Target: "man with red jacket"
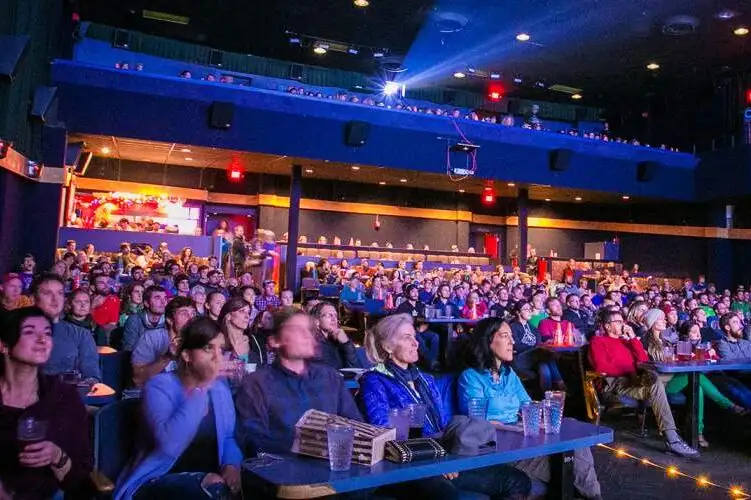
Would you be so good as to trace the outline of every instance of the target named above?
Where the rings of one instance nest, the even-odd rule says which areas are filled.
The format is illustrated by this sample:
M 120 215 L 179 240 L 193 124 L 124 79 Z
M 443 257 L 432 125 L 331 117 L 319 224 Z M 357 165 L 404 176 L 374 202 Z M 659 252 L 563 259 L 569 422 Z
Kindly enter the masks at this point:
M 608 377 L 608 386 L 606 391 L 616 398 L 624 396 L 643 401 L 649 401 L 660 430 L 664 436 L 667 450 L 684 457 L 696 457 L 699 453 L 681 439 L 677 432 L 676 427 L 663 384 L 659 380 L 654 373 L 639 368 L 638 364 L 650 360 L 640 340 L 629 326 L 625 324 L 621 312 L 611 311 L 604 316 L 604 335 L 593 337 L 590 344 L 589 355 L 591 365 L 594 370 Z

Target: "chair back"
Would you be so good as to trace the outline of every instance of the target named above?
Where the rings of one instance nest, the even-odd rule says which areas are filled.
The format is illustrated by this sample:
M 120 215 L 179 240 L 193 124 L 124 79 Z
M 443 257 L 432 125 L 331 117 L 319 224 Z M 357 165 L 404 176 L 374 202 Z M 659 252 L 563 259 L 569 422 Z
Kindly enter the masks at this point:
M 320 297 L 325 298 L 334 298 L 338 299 L 340 294 L 340 289 L 339 285 L 322 285 L 319 289 Z
M 376 315 L 382 313 L 384 309 L 385 305 L 385 300 L 371 299 L 366 298 L 364 304 L 365 312 L 372 315 Z
M 111 481 L 115 482 L 131 457 L 137 437 L 138 418 L 137 417 L 140 406 L 140 399 L 125 399 L 111 404 L 100 409 L 95 416 L 94 431 L 94 468 L 108 477 Z
M 128 371 L 125 367 L 130 365 L 130 352 L 126 351 L 115 351 L 115 352 L 103 354 L 100 353 L 99 360 L 100 370 L 102 374 L 102 382 L 114 390 L 119 396 L 123 389 L 127 385 L 126 374 Z

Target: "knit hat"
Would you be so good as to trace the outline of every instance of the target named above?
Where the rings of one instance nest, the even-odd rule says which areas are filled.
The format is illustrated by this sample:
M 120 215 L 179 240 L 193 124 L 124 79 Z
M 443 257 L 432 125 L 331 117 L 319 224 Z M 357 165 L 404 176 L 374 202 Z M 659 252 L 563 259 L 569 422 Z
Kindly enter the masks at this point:
M 644 315 L 643 320 L 648 330 L 650 330 L 656 322 L 657 320 L 665 318 L 665 314 L 662 310 L 654 308 L 647 311 Z

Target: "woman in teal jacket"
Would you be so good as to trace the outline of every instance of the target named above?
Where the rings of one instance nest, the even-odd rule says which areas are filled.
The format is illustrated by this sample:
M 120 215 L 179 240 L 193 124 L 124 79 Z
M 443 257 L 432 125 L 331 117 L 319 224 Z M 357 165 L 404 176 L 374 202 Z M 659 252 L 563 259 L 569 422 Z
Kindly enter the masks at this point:
M 235 438 L 235 411 L 230 390 L 224 381 L 216 379 L 222 364 L 222 341 L 219 325 L 207 316 L 194 319 L 182 330 L 177 372 L 157 375 L 145 385 L 143 395 L 143 415 L 145 419 L 134 460 L 121 474 L 114 495 L 115 500 L 128 499 L 145 500 L 169 498 L 191 499 L 222 498 L 240 491 L 240 468 L 242 454 Z
M 467 415 L 468 401 L 472 398 L 486 398 L 488 402 L 486 417 L 488 421 L 504 424 L 518 424 L 520 405 L 530 399 L 518 376 L 510 366 L 513 359 L 514 340 L 509 323 L 499 318 L 488 318 L 479 322 L 473 332 L 468 348 L 466 362 L 470 367 L 461 374 L 458 385 L 458 396 L 460 412 Z M 588 448 L 575 450 L 574 473 L 574 484 L 581 496 L 588 499 L 600 499 L 600 485 L 595 472 L 592 454 Z M 534 459 L 526 460 L 515 463 L 515 467 L 527 473 L 537 483 L 533 488 L 533 493 L 538 493 L 536 485 L 550 482 L 550 466 L 549 457 L 539 457 Z

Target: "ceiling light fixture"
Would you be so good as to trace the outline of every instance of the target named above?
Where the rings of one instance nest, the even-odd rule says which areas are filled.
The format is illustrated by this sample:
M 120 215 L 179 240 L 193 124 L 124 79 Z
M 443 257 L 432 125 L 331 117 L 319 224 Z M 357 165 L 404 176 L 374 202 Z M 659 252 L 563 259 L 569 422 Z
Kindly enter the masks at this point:
M 180 151 L 183 153 L 190 153 L 191 151 L 190 149 L 186 148 L 182 148 Z
M 459 189 L 458 192 L 461 193 L 465 193 L 465 190 L 463 189 Z
M 500 80 L 501 78 L 501 74 L 497 72 L 491 72 L 489 78 L 492 80 Z
M 631 197 L 627 195 L 623 195 L 622 198 L 624 200 L 629 200 L 630 198 Z
M 193 158 L 191 157 L 185 157 L 184 160 L 187 161 L 193 161 Z
M 305 173 L 306 173 L 310 174 L 314 172 L 313 169 L 305 169 Z
M 326 44 L 321 43 L 317 43 L 312 51 L 316 54 L 321 55 L 326 54 L 329 48 L 330 47 Z
M 110 148 L 105 146 L 100 149 L 100 152 L 105 155 L 107 155 L 111 152 Z
M 547 202 L 549 202 L 552 200 L 549 198 L 545 198 L 546 203 Z
M 733 33 L 737 36 L 745 36 L 749 34 L 749 29 L 745 27 L 739 27 L 735 29 L 734 29 Z
M 530 35 L 526 33 L 520 33 L 516 35 L 516 40 L 521 42 L 525 42 L 530 40 Z
M 354 0 L 353 4 L 354 4 L 355 7 L 361 8 L 365 8 L 369 6 L 370 4 L 369 0 Z
M 454 78 L 456 78 L 461 79 L 466 77 L 466 75 L 464 72 L 458 71 L 453 74 Z
M 511 182 L 510 182 L 506 185 L 510 187 L 515 187 L 515 183 Z
M 576 198 L 575 196 L 575 201 L 582 201 L 582 198 L 577 196 Z
M 360 169 L 360 167 L 356 165 L 351 166 L 351 168 L 353 171 L 359 171 Z
M 653 71 L 659 69 L 660 67 L 660 65 L 659 64 L 655 62 L 650 62 L 652 63 L 647 64 L 646 68 L 649 70 Z
M 401 183 L 406 183 L 407 181 L 407 179 L 403 178 L 401 179 L 400 180 Z
M 733 11 L 729 9 L 723 9 L 717 13 L 716 16 L 719 19 L 724 20 L 728 20 L 733 18 L 736 17 L 736 13 Z
M 576 93 L 570 96 L 574 100 L 578 100 L 582 99 L 583 96 L 580 94 L 578 93 Z
M 386 182 L 384 181 L 379 181 L 379 185 L 386 185 Z

